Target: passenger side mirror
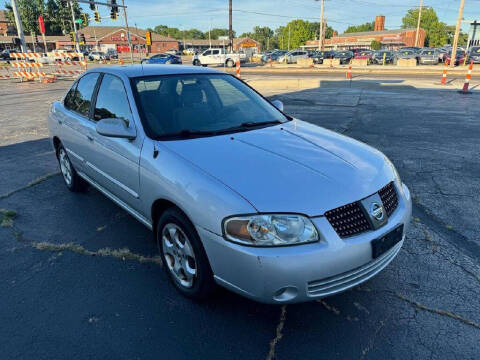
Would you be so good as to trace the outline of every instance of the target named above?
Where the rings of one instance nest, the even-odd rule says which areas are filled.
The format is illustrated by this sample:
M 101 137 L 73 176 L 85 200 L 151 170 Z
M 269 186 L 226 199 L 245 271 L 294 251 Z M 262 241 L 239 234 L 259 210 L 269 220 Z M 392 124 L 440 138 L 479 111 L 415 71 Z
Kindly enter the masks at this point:
M 273 100 L 272 103 L 276 108 L 283 112 L 284 106 L 282 101 L 278 100 Z
M 96 130 L 98 134 L 108 137 L 121 138 L 125 138 L 131 140 L 136 138 L 136 133 L 135 129 L 129 128 L 126 124 L 124 120 L 117 118 L 105 118 L 98 121 L 96 125 Z

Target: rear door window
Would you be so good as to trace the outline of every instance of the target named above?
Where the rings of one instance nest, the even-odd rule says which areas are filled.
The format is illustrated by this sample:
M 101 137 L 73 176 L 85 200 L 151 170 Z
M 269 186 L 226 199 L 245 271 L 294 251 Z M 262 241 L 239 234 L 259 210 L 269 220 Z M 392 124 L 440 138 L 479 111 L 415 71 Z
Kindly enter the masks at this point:
M 82 77 L 78 82 L 74 92 L 72 93 L 73 87 L 70 91 L 65 99 L 64 105 L 69 109 L 87 117 L 89 116 L 89 114 L 92 98 L 93 93 L 100 73 L 91 73 Z

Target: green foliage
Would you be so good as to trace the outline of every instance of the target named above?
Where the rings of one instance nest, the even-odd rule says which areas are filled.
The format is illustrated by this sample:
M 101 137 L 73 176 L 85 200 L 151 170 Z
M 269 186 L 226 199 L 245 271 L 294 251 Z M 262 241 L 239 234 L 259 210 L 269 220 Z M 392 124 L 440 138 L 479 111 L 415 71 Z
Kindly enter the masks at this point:
M 38 17 L 43 14 L 46 30 L 46 35 L 60 35 L 65 34 L 73 30 L 71 14 L 71 10 L 69 6 L 65 7 L 60 6 L 60 0 L 17 0 L 17 4 L 25 33 L 29 35 L 33 32 L 39 34 L 40 32 L 38 22 Z M 13 11 L 9 2 L 4 4 L 7 11 L 7 15 L 10 21 L 14 22 Z M 80 19 L 80 8 L 76 0 L 73 2 L 75 17 Z
M 424 8 L 422 12 L 420 27 L 426 31 L 425 46 L 438 47 L 448 44 L 452 45 L 455 31 L 455 26 L 449 26 L 439 20 L 434 8 Z M 419 9 L 410 9 L 402 20 L 402 28 L 416 28 L 418 20 Z M 459 45 L 466 45 L 468 35 L 460 32 L 459 41 Z
M 380 50 L 382 46 L 381 42 L 376 40 L 374 40 L 372 41 L 370 46 L 372 50 Z
M 346 29 L 344 33 L 364 32 L 369 31 L 373 31 L 375 22 L 367 22 L 367 23 L 359 25 L 354 26 L 350 26 Z
M 281 49 L 295 49 L 305 44 L 307 40 L 312 40 L 318 38 L 319 30 L 319 22 L 313 22 L 313 23 L 299 19 L 290 21 L 286 26 L 281 26 L 274 31 L 278 40 L 278 47 Z M 325 37 L 328 38 L 332 37 L 334 30 L 328 25 L 325 30 Z
M 175 27 L 169 27 L 165 25 L 157 25 L 153 30 L 154 32 L 164 36 L 170 37 L 176 39 L 208 39 L 209 37 L 208 31 L 204 32 L 200 30 L 196 29 L 181 30 Z M 228 36 L 228 29 L 213 28 L 210 33 L 211 39 L 218 39 L 219 36 Z M 234 34 L 235 37 L 235 31 Z
M 257 41 L 260 43 L 263 50 L 267 50 L 277 48 L 278 45 L 277 40 L 274 35 L 274 31 L 265 25 L 265 27 L 255 26 L 252 32 L 244 33 L 239 36 L 242 37 L 248 37 Z

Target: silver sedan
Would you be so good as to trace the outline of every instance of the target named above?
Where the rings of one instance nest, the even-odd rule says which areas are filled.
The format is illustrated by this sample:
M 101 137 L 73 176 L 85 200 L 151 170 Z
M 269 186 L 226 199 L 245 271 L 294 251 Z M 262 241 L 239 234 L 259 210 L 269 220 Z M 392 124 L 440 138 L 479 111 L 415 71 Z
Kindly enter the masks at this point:
M 207 68 L 167 65 L 92 68 L 75 82 L 62 100 L 53 104 L 48 115 L 48 126 L 66 186 L 72 191 L 82 191 L 89 185 L 97 189 L 154 232 L 164 267 L 174 286 L 184 295 L 195 298 L 204 298 L 212 292 L 217 284 L 255 300 L 268 303 L 302 302 L 338 293 L 364 282 L 385 268 L 399 252 L 404 241 L 411 215 L 411 200 L 408 188 L 401 181 L 395 168 L 385 155 L 363 143 L 291 117 L 283 112 L 283 105 L 278 101 L 270 102 L 243 82 L 228 74 Z

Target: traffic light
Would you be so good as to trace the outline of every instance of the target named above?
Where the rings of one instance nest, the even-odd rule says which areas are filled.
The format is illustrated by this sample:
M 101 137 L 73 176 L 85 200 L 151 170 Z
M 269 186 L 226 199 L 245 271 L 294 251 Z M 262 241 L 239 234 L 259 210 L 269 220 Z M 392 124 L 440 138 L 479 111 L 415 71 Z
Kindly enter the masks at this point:
M 75 43 L 75 33 L 74 32 L 70 32 L 70 36 L 71 42 Z
M 111 9 L 110 16 L 112 20 L 117 20 L 118 14 L 118 8 L 116 0 L 110 0 L 111 5 Z
M 84 33 L 80 34 L 80 45 L 85 45 L 86 43 L 85 35 L 83 34 Z
M 150 31 L 146 31 L 145 38 L 147 47 L 148 45 L 149 47 L 152 43 L 151 42 L 151 33 Z
M 110 16 L 112 20 L 117 20 L 117 13 L 115 12 L 113 7 L 112 6 Z
M 90 10 L 95 10 L 96 6 L 95 8 L 95 4 L 94 1 L 90 0 L 89 3 Z
M 101 22 L 99 13 L 100 12 L 96 11 L 94 13 L 94 18 L 96 22 Z
M 81 15 L 83 23 L 83 26 L 88 26 L 88 15 L 86 13 L 82 13 Z

